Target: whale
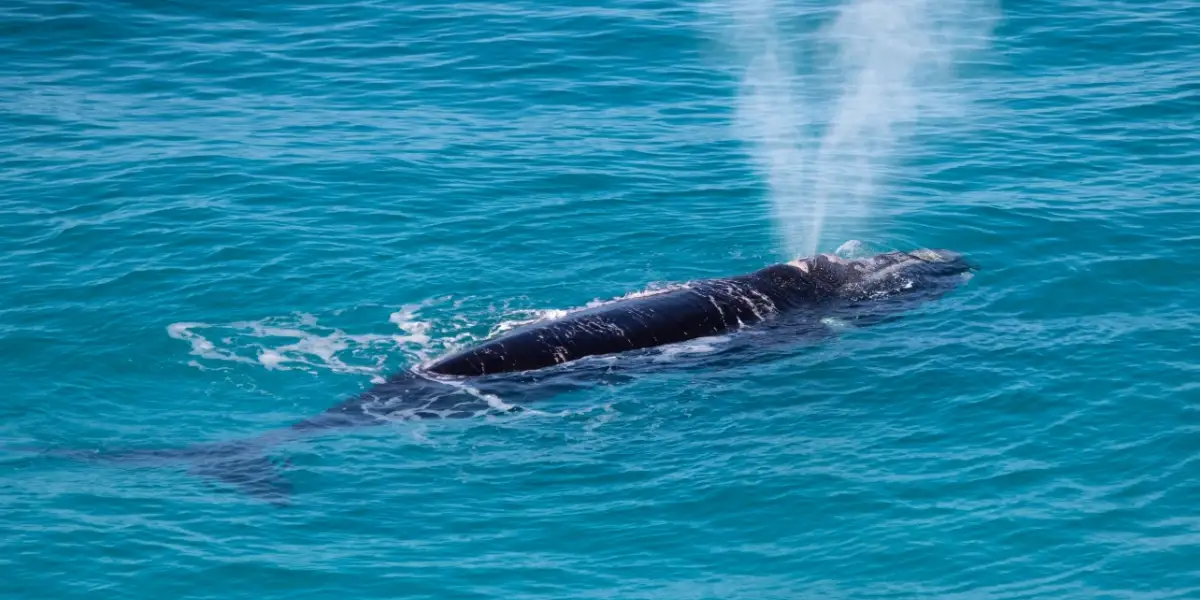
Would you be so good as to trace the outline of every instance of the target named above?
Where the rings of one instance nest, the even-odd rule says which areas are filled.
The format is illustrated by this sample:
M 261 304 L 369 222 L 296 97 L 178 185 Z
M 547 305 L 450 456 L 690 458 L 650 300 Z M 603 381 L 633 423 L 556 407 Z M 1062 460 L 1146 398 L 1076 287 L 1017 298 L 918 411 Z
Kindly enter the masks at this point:
M 978 267 L 954 250 L 920 248 L 856 258 L 819 254 L 765 267 L 742 275 L 689 281 L 575 310 L 555 318 L 535 321 L 438 358 L 407 368 L 314 416 L 250 439 L 195 444 L 180 448 L 112 451 L 40 449 L 43 454 L 73 459 L 147 466 L 185 465 L 189 473 L 231 485 L 245 493 L 280 507 L 290 503 L 293 486 L 267 452 L 282 442 L 317 431 L 366 426 L 411 419 L 459 419 L 520 412 L 532 401 L 600 383 L 616 383 L 662 368 L 662 361 L 638 360 L 650 352 L 696 340 L 754 332 L 771 334 L 747 339 L 694 365 L 702 368 L 735 365 L 746 359 L 736 351 L 740 347 L 834 337 L 848 326 L 863 327 L 896 319 L 919 305 L 941 298 L 965 282 Z
M 428 372 L 441 375 L 474 376 L 540 369 L 594 355 L 613 354 L 723 334 L 760 323 L 775 316 L 806 309 L 814 313 L 848 307 L 839 304 L 905 292 L 911 294 L 937 286 L 939 276 L 958 274 L 966 269 L 960 255 L 943 250 L 925 250 L 914 253 L 889 253 L 866 260 L 846 260 L 831 254 L 772 266 L 738 277 L 702 280 L 651 295 L 625 299 L 570 314 L 564 318 L 523 328 L 440 359 L 425 368 Z

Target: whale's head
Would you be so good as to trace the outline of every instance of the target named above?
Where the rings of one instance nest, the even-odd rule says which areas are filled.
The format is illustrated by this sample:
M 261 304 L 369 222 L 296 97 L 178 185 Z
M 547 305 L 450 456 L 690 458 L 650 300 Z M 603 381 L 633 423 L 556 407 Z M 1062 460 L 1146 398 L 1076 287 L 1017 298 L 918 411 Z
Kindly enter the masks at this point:
M 901 251 L 885 253 L 863 258 L 848 259 L 832 254 L 822 254 L 790 263 L 804 271 L 831 296 L 853 301 L 918 296 L 939 296 L 965 282 L 975 268 L 959 253 L 950 250 L 922 248 L 906 252 Z

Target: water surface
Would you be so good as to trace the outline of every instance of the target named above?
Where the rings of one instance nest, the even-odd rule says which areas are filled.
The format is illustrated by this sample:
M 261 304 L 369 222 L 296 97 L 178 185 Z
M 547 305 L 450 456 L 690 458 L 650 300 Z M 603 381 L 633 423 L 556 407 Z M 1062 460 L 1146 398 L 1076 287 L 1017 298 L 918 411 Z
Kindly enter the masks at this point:
M 615 1 L 601 6 L 509 0 L 466 2 L 12 2 L 0 7 L 0 347 L 6 395 L 0 406 L 0 442 L 66 448 L 156 448 L 253 436 L 312 415 L 370 386 L 374 379 L 486 336 L 500 327 L 672 282 L 751 271 L 810 246 L 829 252 L 851 237 L 877 248 L 947 247 L 966 253 L 983 267 L 966 288 L 899 321 L 734 369 L 678 369 L 552 399 L 538 414 L 448 422 L 403 423 L 312 438 L 279 449 L 297 493 L 282 510 L 174 469 L 107 468 L 7 451 L 0 457 L 0 592 L 11 598 L 719 598 L 1180 598 L 1200 596 L 1200 390 L 1197 386 L 1198 209 L 1200 12 L 1188 1 L 926 2 L 932 21 L 909 20 L 917 4 Z M 845 6 L 867 12 L 834 28 Z M 859 62 L 836 63 L 837 51 L 861 51 Z

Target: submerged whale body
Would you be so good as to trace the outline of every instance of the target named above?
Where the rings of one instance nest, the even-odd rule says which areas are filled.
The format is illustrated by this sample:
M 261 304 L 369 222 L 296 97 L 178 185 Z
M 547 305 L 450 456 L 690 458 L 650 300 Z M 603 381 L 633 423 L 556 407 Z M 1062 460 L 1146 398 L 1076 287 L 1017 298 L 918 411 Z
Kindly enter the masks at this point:
M 328 410 L 283 429 L 248 440 L 200 444 L 178 449 L 122 451 L 108 454 L 70 450 L 48 451 L 57 456 L 138 464 L 185 464 L 191 473 L 222 481 L 271 503 L 287 504 L 292 485 L 264 455 L 271 446 L 309 431 L 376 424 L 399 418 L 466 418 L 497 410 L 521 410 L 509 405 L 494 406 L 487 397 L 522 398 L 551 395 L 562 389 L 551 372 L 587 373 L 587 357 L 614 356 L 772 324 L 784 338 L 830 334 L 829 319 L 863 326 L 889 319 L 920 303 L 938 298 L 958 286 L 973 267 L 954 251 L 922 249 L 910 252 L 892 252 L 850 261 L 828 253 L 775 265 L 741 276 L 693 281 L 671 289 L 609 302 L 552 320 L 532 323 L 425 365 L 406 370 Z M 614 372 L 610 366 L 601 371 L 608 376 Z

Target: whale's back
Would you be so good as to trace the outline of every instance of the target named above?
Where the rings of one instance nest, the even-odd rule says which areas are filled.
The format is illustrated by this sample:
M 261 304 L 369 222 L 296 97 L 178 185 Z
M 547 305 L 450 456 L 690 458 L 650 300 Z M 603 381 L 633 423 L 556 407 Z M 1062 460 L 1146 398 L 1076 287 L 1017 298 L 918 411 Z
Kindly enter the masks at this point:
M 590 356 L 620 353 L 720 334 L 761 321 L 778 310 L 778 298 L 760 289 L 762 282 L 750 276 L 698 281 L 683 287 L 647 296 L 624 299 L 576 312 L 555 320 L 531 324 L 439 360 L 427 367 L 427 371 L 443 375 L 474 376 L 539 369 Z

